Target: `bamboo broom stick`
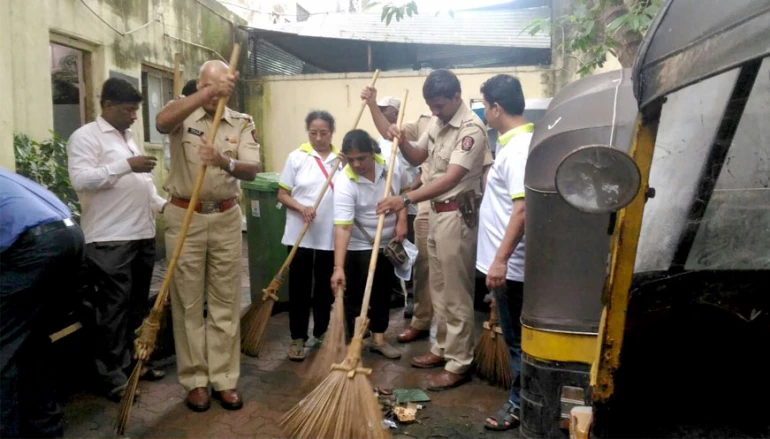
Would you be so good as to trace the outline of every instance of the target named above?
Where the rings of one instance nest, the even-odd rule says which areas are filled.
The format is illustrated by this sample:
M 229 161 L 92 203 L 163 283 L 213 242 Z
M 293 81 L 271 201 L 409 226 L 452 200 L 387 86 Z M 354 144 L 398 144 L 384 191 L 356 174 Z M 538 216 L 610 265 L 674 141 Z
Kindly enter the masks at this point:
M 125 389 L 117 419 L 116 425 L 117 433 L 123 435 L 128 424 L 141 370 L 144 364 L 150 357 L 154 349 L 159 327 L 159 322 L 172 278 L 187 235 L 194 211 L 199 199 L 200 191 L 204 181 L 207 166 L 203 165 L 199 172 L 173 254 L 168 266 L 165 277 L 150 314 L 141 327 L 139 336 L 135 343 L 135 356 L 138 360 Z M 214 144 L 219 126 L 226 106 L 225 98 L 220 98 L 218 103 L 209 137 L 209 144 Z M 240 44 L 236 43 L 233 48 L 229 65 L 230 73 L 235 73 L 240 52 Z

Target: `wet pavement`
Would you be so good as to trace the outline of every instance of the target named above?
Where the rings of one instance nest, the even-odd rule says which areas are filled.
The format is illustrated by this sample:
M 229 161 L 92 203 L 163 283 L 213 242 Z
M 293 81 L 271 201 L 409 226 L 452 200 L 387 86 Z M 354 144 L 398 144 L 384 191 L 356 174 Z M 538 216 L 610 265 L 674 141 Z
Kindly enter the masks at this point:
M 158 382 L 140 382 L 141 397 L 132 412 L 132 418 L 126 437 L 170 438 L 282 438 L 278 419 L 305 396 L 311 389 L 304 385 L 302 378 L 310 365 L 315 349 L 309 349 L 305 363 L 290 362 L 286 355 L 290 342 L 287 312 L 272 317 L 268 327 L 265 345 L 259 358 L 242 355 L 240 386 L 245 402 L 241 411 L 225 411 L 213 400 L 211 409 L 204 413 L 194 413 L 184 406 L 185 391 L 177 382 L 173 356 L 159 360 L 158 366 L 168 374 Z M 417 422 L 392 430 L 394 438 L 518 438 L 517 430 L 505 432 L 484 431 L 483 420 L 503 404 L 507 393 L 475 378 L 472 382 L 446 392 L 425 392 L 432 398 L 417 415 Z M 83 392 L 70 395 L 65 405 L 65 438 L 115 437 L 113 424 L 119 405 L 97 395 Z M 426 377 L 432 372 L 409 367 L 411 356 L 426 352 L 430 341 L 424 340 L 407 345 L 397 345 L 403 356 L 398 360 L 388 360 L 364 348 L 363 363 L 374 371 L 370 379 L 375 388 L 424 388 Z M 391 322 L 386 336 L 395 343 L 396 334 L 408 325 L 401 307 L 391 310 Z M 156 292 L 163 275 L 162 267 L 157 266 L 153 285 Z M 249 301 L 247 268 L 244 277 L 244 306 Z M 476 323 L 478 336 L 485 315 L 477 311 Z

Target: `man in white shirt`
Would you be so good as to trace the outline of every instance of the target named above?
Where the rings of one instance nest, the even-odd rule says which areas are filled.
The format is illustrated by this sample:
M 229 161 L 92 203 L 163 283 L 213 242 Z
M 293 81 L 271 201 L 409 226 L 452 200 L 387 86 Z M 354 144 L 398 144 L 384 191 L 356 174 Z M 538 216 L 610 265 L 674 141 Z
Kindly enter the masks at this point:
M 493 430 L 505 430 L 516 427 L 519 422 L 520 390 L 521 328 L 519 321 L 522 303 L 524 275 L 524 223 L 525 219 L 524 184 L 525 167 L 534 126 L 523 118 L 525 103 L 520 81 L 509 75 L 498 75 L 486 81 L 481 87 L 485 108 L 485 116 L 490 127 L 502 133 L 498 139 L 498 153 L 488 174 L 485 191 L 480 210 L 476 268 L 486 276 L 486 286 L 494 295 L 499 315 L 500 325 L 510 354 L 514 380 L 508 400 L 498 412 L 486 420 L 485 428 Z
M 165 200 L 158 195 L 151 173 L 157 163 L 155 157 L 143 155 L 133 140 L 130 128 L 143 97 L 129 82 L 111 77 L 103 85 L 101 96 L 102 116 L 74 132 L 67 145 L 70 177 L 82 207 L 81 225 L 86 241 L 85 257 L 95 314 L 95 363 L 103 391 L 109 398 L 118 401 L 123 393 L 132 365 L 134 332 L 145 317 L 155 256 L 156 215 L 164 210 Z M 162 372 L 146 369 L 141 377 L 147 379 L 162 379 Z

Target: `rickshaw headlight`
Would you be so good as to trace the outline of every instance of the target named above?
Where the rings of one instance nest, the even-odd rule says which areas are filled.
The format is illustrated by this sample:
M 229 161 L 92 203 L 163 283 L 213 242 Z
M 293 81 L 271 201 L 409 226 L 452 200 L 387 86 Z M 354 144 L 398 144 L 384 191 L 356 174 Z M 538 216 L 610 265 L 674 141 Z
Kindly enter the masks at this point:
M 623 151 L 604 145 L 588 145 L 580 148 L 569 154 L 559 165 L 556 171 L 555 183 L 557 191 L 563 199 L 577 210 L 588 213 L 608 213 L 616 211 L 626 206 L 632 201 L 639 191 L 641 182 L 641 177 L 639 169 L 631 157 Z

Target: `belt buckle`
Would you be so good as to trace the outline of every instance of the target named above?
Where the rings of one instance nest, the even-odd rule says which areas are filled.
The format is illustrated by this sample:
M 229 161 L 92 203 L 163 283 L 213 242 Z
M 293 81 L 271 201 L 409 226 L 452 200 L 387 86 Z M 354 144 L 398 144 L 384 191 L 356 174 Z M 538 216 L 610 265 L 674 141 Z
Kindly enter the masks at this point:
M 200 207 L 201 205 L 200 214 L 208 214 L 221 212 L 220 211 L 221 202 L 217 201 L 200 201 Z
M 450 200 L 446 200 L 444 201 L 437 202 L 435 201 L 431 201 L 431 208 L 432 208 L 434 212 L 438 213 L 436 206 L 440 204 L 448 204 L 452 201 Z

